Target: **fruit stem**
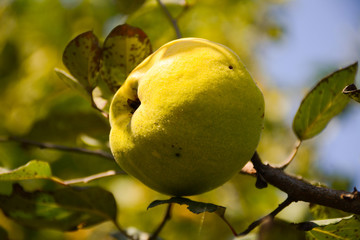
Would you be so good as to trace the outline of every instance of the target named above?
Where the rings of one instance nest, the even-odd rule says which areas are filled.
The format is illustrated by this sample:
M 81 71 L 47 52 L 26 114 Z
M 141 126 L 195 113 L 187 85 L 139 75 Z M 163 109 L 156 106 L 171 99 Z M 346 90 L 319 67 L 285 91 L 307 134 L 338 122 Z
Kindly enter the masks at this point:
M 166 212 L 162 221 L 155 231 L 154 232 L 149 239 L 150 240 L 155 240 L 165 225 L 167 221 L 169 221 L 171 217 L 172 203 L 169 203 L 167 208 L 166 211 Z
M 17 142 L 21 144 L 23 146 L 35 146 L 40 148 L 41 149 L 54 149 L 62 151 L 74 152 L 98 156 L 111 161 L 115 161 L 112 155 L 112 154 L 102 150 L 92 150 L 83 148 L 66 146 L 50 143 L 44 142 L 40 142 L 24 139 L 18 137 L 12 136 L 6 136 L 4 137 L 0 137 L 0 142 Z
M 261 224 L 268 221 L 272 221 L 276 215 L 293 202 L 295 201 L 290 197 L 286 197 L 288 198 L 277 207 L 277 208 L 267 215 L 257 220 L 250 224 L 246 230 L 238 234 L 237 236 L 242 236 L 246 235 L 252 231 L 255 228 Z
M 286 161 L 282 164 L 278 168 L 282 170 L 286 170 L 284 169 L 292 162 L 296 155 L 300 146 L 301 146 L 302 141 L 300 140 L 299 139 L 296 143 L 294 148 L 292 152 Z

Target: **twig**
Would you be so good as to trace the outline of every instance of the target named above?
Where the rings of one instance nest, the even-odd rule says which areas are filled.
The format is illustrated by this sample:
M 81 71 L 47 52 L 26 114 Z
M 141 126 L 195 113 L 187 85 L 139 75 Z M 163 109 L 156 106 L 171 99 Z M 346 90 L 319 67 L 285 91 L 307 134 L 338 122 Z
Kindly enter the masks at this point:
M 91 96 L 91 106 L 96 110 L 100 112 L 102 116 L 108 119 L 109 119 L 109 114 L 104 111 L 97 106 L 97 104 L 96 104 L 94 99 L 92 95 Z
M 166 211 L 166 212 L 162 221 L 158 227 L 156 229 L 149 239 L 150 240 L 155 240 L 165 225 L 167 221 L 169 221 L 171 217 L 172 203 L 169 203 L 167 208 Z
M 234 236 L 238 236 L 238 234 L 235 229 L 225 217 L 224 215 L 219 215 L 221 219 L 225 222 L 230 229 Z
M 162 9 L 168 19 L 172 25 L 176 33 L 177 38 L 181 38 L 182 36 L 182 35 L 178 26 L 177 21 L 178 20 L 174 19 L 169 11 L 166 7 L 164 3 L 163 4 L 161 0 L 157 0 L 158 3 Z
M 285 208 L 295 201 L 292 198 L 288 197 L 285 201 L 280 204 L 276 209 L 267 215 L 255 221 L 249 225 L 247 229 L 236 235 L 239 236 L 243 236 L 248 234 L 249 233 L 258 226 L 266 221 L 271 220 L 273 220 L 275 216 Z
M 181 12 L 176 16 L 176 20 L 178 21 L 189 9 L 190 5 L 188 2 L 188 0 L 185 0 L 185 3 L 183 7 Z
M 64 184 L 68 185 L 81 183 L 85 183 L 85 184 L 91 181 L 102 178 L 110 176 L 113 176 L 119 174 L 124 174 L 124 172 L 117 172 L 113 170 L 109 170 L 109 171 L 104 172 L 89 176 L 84 178 L 80 178 L 63 181 Z
M 296 144 L 294 149 L 287 160 L 282 164 L 278 168 L 283 170 L 292 162 L 295 157 L 302 142 L 301 140 L 298 140 Z
M 133 236 L 129 235 L 126 230 L 122 229 L 122 227 L 120 225 L 117 221 L 113 221 L 114 224 L 121 234 L 125 236 L 127 239 L 132 240 L 136 240 Z
M 40 142 L 29 140 L 24 139 L 12 136 L 8 136 L 10 137 L 4 137 L 0 138 L 0 142 L 7 142 L 11 141 L 20 143 L 24 145 L 29 145 L 38 147 L 41 149 L 54 149 L 62 151 L 74 152 L 98 156 L 106 159 L 114 161 L 112 154 L 102 150 L 91 150 L 83 148 L 75 147 L 71 147 L 49 143 Z

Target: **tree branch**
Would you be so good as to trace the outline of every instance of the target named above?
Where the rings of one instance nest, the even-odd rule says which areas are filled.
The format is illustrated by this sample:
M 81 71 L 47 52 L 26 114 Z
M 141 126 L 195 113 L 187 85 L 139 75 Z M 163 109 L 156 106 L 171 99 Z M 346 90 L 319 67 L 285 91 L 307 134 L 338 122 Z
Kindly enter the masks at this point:
M 121 171 L 115 172 L 117 171 L 111 170 L 108 171 L 96 174 L 82 178 L 73 179 L 62 181 L 63 184 L 67 185 L 83 183 L 86 184 L 92 181 L 106 177 L 113 176 L 120 174 L 124 174 L 126 172 Z
M 160 0 L 157 0 L 158 3 L 162 9 L 164 13 L 172 25 L 176 33 L 177 38 L 181 38 L 182 36 L 182 35 L 178 26 L 177 21 L 176 19 L 172 17 L 171 13 L 169 11 L 166 7 L 164 3 Z
M 279 167 L 277 167 L 283 170 L 285 170 L 286 167 L 292 162 L 296 155 L 300 146 L 301 146 L 302 141 L 301 140 L 297 140 L 299 141 L 297 142 L 294 149 L 287 160 Z
M 272 167 L 272 166 L 263 164 L 258 154 L 256 152 L 251 160 L 258 175 L 259 173 L 265 181 L 288 194 L 289 197 L 295 201 L 302 201 L 316 204 L 341 210 L 349 213 L 360 214 L 360 194 L 355 187 L 353 192 L 349 192 L 340 190 L 336 190 L 324 187 L 315 186 L 304 180 L 287 174 L 281 169 Z
M 24 145 L 36 146 L 42 149 L 57 149 L 55 150 L 74 152 L 85 154 L 94 155 L 110 160 L 114 161 L 112 154 L 102 150 L 91 150 L 83 148 L 73 147 L 64 146 L 51 143 L 35 142 L 37 141 L 28 140 L 12 136 L 8 136 L 10 137 L 4 137 L 0 138 L 0 142 L 7 142 L 11 141 L 20 143 Z
M 167 207 L 166 212 L 162 221 L 155 231 L 154 232 L 149 239 L 150 240 L 155 240 L 165 225 L 167 221 L 169 221 L 171 217 L 172 203 L 169 203 Z
M 255 228 L 266 221 L 273 220 L 275 216 L 285 208 L 295 201 L 289 197 L 285 200 L 285 201 L 280 204 L 276 209 L 267 215 L 255 221 L 249 225 L 247 229 L 240 233 L 235 236 L 242 236 L 246 235 L 252 231 Z

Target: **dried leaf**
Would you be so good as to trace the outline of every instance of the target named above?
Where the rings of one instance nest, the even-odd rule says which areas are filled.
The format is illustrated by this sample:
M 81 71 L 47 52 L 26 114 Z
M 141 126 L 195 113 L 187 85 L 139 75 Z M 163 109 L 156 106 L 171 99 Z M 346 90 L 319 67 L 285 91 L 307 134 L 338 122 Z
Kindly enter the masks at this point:
M 356 84 L 352 84 L 347 86 L 346 86 L 343 91 L 343 94 L 347 95 L 347 96 L 356 101 L 360 103 L 360 89 L 356 89 L 358 88 L 354 85 Z

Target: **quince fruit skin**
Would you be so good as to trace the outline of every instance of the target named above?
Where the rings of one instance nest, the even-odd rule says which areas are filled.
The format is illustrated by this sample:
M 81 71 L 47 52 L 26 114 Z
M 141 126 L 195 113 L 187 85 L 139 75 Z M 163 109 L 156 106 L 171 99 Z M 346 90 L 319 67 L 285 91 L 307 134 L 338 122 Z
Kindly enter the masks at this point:
M 199 194 L 209 191 L 225 183 L 249 161 L 256 150 L 263 127 L 264 111 L 264 99 L 262 93 L 237 55 L 230 49 L 220 44 L 199 38 L 183 38 L 166 43 L 136 67 L 115 94 L 110 107 L 110 147 L 117 162 L 122 169 L 154 190 L 164 194 L 175 196 L 187 196 Z

